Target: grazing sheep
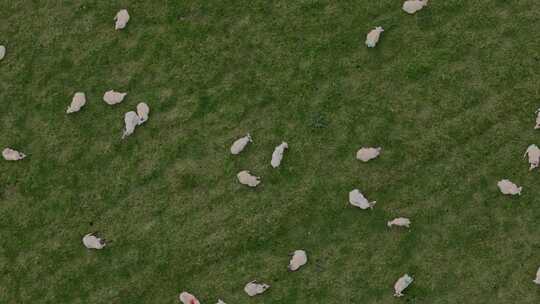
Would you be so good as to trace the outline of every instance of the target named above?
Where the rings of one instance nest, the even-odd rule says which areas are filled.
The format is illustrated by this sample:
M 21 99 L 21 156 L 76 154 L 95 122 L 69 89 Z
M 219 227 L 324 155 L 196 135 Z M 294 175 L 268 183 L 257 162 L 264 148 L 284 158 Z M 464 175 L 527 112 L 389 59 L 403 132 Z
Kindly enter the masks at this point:
M 132 111 L 130 111 L 125 114 L 124 120 L 125 122 L 125 128 L 123 134 L 122 139 L 130 135 L 134 132 L 135 128 L 139 123 L 140 119 L 136 112 Z
M 78 93 L 75 93 L 72 99 L 70 106 L 68 106 L 66 113 L 71 113 L 78 112 L 86 103 L 86 99 L 85 94 L 81 92 L 76 92 Z
M 2 156 L 3 156 L 5 160 L 11 161 L 15 161 L 24 159 L 26 156 L 25 154 L 17 151 L 10 148 L 5 148 L 2 152 Z
M 237 176 L 238 179 L 241 184 L 246 185 L 250 187 L 256 187 L 259 183 L 260 185 L 260 177 L 255 176 L 251 175 L 249 171 L 245 170 L 238 173 Z
M 536 274 L 536 278 L 533 281 L 535 284 L 540 285 L 540 269 L 539 267 Z
M 530 171 L 538 167 L 540 163 L 540 150 L 536 145 L 532 144 L 527 149 L 524 155 L 524 157 L 528 156 L 528 160 L 530 165 L 529 171 L 530 169 Z
M 538 109 L 537 109 L 535 113 L 537 114 L 536 123 L 536 124 L 534 128 L 535 129 L 540 129 L 540 108 Z
M 230 149 L 231 154 L 236 155 L 240 154 L 244 149 L 247 145 L 248 143 L 252 142 L 252 139 L 249 133 L 247 135 L 243 137 L 236 140 L 233 144 Z
M 82 241 L 85 247 L 89 249 L 94 249 L 98 250 L 103 249 L 106 245 L 105 240 L 97 237 L 95 233 L 91 233 L 86 235 L 82 238 Z
M 6 51 L 6 47 L 2 45 L 0 45 L 0 60 L 1 60 L 5 57 Z
M 409 0 L 404 2 L 403 7 L 402 7 L 404 11 L 410 14 L 413 14 L 420 10 L 425 6 L 427 6 L 428 2 L 428 0 Z
M 148 105 L 146 103 L 142 102 L 137 105 L 137 114 L 140 120 L 139 121 L 138 125 L 140 125 L 147 121 L 148 119 L 149 114 L 150 110 Z
M 123 93 L 117 92 L 113 90 L 109 90 L 111 91 L 108 91 L 104 94 L 103 99 L 107 104 L 112 105 L 117 104 L 123 101 L 124 97 L 128 94 L 127 93 Z
M 379 40 L 381 34 L 384 30 L 382 27 L 378 26 L 367 34 L 366 40 L 365 44 L 366 42 L 367 47 L 371 48 L 375 47 L 377 43 Z
M 193 295 L 187 292 L 182 292 L 179 296 L 179 300 L 184 304 L 200 304 L 199 300 Z
M 121 9 L 116 15 L 114 19 L 116 21 L 115 24 L 115 30 L 117 30 L 124 29 L 130 19 L 130 17 L 128 11 L 125 9 Z
M 501 192 L 506 195 L 521 195 L 522 187 L 518 187 L 517 185 L 506 179 L 500 180 L 497 184 Z
M 395 297 L 401 297 L 404 295 L 403 292 L 414 280 L 412 277 L 407 274 L 405 274 L 397 280 L 394 286 L 395 293 L 394 294 Z
M 410 228 L 411 221 L 408 218 L 400 217 L 387 222 L 387 226 L 389 227 L 396 226 Z
M 291 271 L 295 271 L 307 263 L 307 255 L 305 251 L 303 250 L 296 250 L 293 254 L 293 255 L 290 261 L 288 268 Z
M 370 202 L 368 201 L 358 189 L 355 189 L 349 193 L 349 201 L 351 205 L 358 207 L 364 210 L 369 208 L 370 209 L 374 208 L 373 207 L 376 203 L 376 201 Z
M 283 158 L 283 156 L 285 149 L 288 149 L 288 144 L 285 142 L 283 142 L 283 143 L 276 147 L 272 155 L 271 165 L 274 169 L 275 168 L 279 167 Z
M 266 284 L 260 284 L 256 282 L 258 281 L 251 281 L 253 282 L 249 282 L 244 288 L 244 291 L 251 297 L 264 293 L 270 286 Z
M 364 162 L 367 162 L 378 157 L 380 155 L 381 149 L 380 147 L 376 148 L 368 147 L 370 148 L 361 148 L 361 149 L 357 151 L 356 158 Z

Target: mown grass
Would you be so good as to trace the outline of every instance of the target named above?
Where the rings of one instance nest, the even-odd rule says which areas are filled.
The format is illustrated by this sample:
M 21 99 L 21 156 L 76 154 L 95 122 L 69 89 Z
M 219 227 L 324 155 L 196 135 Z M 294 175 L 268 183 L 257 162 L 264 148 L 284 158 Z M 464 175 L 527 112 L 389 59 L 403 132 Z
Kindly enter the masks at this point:
M 540 106 L 538 7 L 537 1 L 461 0 L 434 1 L 414 17 L 400 11 L 400 0 L 367 1 L 22 1 L 0 2 L 0 43 L 7 46 L 7 56 L 0 64 L 0 147 L 9 146 L 29 154 L 28 159 L 17 163 L 0 162 L 0 303 L 175 303 L 179 292 L 187 289 L 206 303 L 215 303 L 219 297 L 231 303 L 538 303 L 540 291 L 531 281 L 540 262 L 537 220 L 540 216 L 538 172 L 530 172 L 522 154 L 530 143 L 540 144 L 534 129 L 534 110 Z M 150 120 L 126 141 L 120 141 L 124 113 L 143 100 L 151 106 Z M 347 193 L 357 187 L 378 203 L 373 211 L 360 211 L 347 205 Z M 85 251 L 80 241 L 83 234 L 96 230 L 111 241 L 106 251 Z M 520 198 L 501 197 L 496 188 L 496 181 L 506 176 L 526 188 Z M 297 273 L 287 273 L 288 253 L 301 248 L 309 251 L 310 264 Z M 392 283 L 406 271 L 416 278 L 404 299 L 393 299 Z M 354 160 L 355 152 L 360 146 L 383 146 L 382 157 L 366 165 Z M 264 177 L 259 189 L 247 189 L 236 183 L 235 174 L 244 168 Z M 256 278 L 273 286 L 265 295 L 249 300 L 242 290 L 245 283 Z M 250 131 L 256 141 L 239 157 L 227 154 L 232 140 Z M 291 145 L 280 170 L 270 168 L 271 150 L 284 139 Z M 89 102 L 80 113 L 68 116 L 64 112 L 75 91 L 85 91 Z M 367 31 L 379 24 L 386 29 L 377 48 L 368 50 L 363 43 Z M 109 89 L 130 92 L 123 104 L 112 107 L 101 101 L 102 94 Z M 395 216 L 408 216 L 414 221 L 411 231 L 388 230 L 384 223 Z M 127 8 L 133 18 L 125 30 L 115 33 L 112 19 L 120 8 Z

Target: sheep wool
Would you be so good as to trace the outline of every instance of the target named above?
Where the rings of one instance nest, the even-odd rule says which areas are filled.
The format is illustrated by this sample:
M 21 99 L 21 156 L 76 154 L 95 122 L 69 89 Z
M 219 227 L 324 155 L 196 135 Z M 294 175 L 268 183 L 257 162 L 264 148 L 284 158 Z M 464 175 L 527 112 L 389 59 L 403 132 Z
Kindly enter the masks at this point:
M 0 60 L 1 60 L 5 57 L 6 53 L 6 47 L 2 45 L 0 45 Z
M 215 304 L 227 304 L 225 302 L 220 299 L 217 300 L 219 301 Z
M 540 150 L 537 145 L 531 144 L 527 149 L 524 155 L 524 157 L 528 156 L 528 161 L 530 165 L 529 171 L 530 169 L 530 171 L 538 167 L 540 163 Z
M 367 47 L 371 48 L 375 47 L 379 40 L 381 34 L 384 30 L 382 27 L 378 26 L 367 34 L 366 40 L 365 44 L 366 42 Z
M 274 169 L 275 168 L 279 167 L 283 158 L 283 156 L 285 149 L 288 149 L 288 144 L 285 142 L 283 142 L 283 143 L 276 147 L 272 155 L 271 165 Z
M 350 204 L 356 207 L 358 207 L 364 210 L 367 209 L 372 209 L 373 207 L 376 203 L 376 201 L 369 202 L 358 189 L 355 189 L 349 193 L 349 200 Z
M 237 176 L 238 179 L 241 184 L 246 185 L 250 187 L 255 187 L 260 184 L 260 178 L 256 176 L 250 174 L 250 172 L 246 170 L 245 170 L 238 173 Z
M 262 283 L 264 284 L 257 283 L 257 281 L 252 281 L 245 285 L 244 290 L 248 296 L 249 295 L 251 297 L 264 293 L 270 286 L 266 284 Z
M 540 285 L 540 267 L 539 267 L 536 273 L 536 276 L 534 280 L 533 281 L 535 284 Z
M 94 249 L 98 250 L 103 249 L 106 245 L 105 240 L 97 237 L 94 233 L 92 233 L 85 235 L 82 239 L 83 244 L 86 248 L 90 249 Z
M 414 280 L 412 277 L 407 274 L 405 274 L 397 280 L 394 286 L 394 292 L 395 290 L 394 296 L 397 297 L 401 297 L 404 295 L 403 292 Z
M 189 293 L 184 291 L 185 292 L 180 293 L 179 298 L 180 301 L 184 304 L 200 304 L 199 300 L 193 295 Z
M 117 30 L 124 29 L 129 21 L 130 20 L 130 16 L 127 10 L 125 9 L 121 9 L 116 15 L 114 19 L 116 21 L 115 24 L 115 30 Z
M 86 99 L 85 94 L 81 92 L 78 92 L 74 94 L 71 104 L 68 107 L 66 113 L 71 114 L 69 113 L 74 113 L 80 111 L 80 110 L 86 103 Z
M 428 0 L 409 0 L 404 2 L 403 7 L 402 7 L 404 11 L 410 14 L 413 14 L 420 10 L 425 6 L 427 6 L 428 2 Z
M 127 94 L 128 93 L 123 93 L 117 92 L 113 90 L 109 90 L 111 91 L 108 91 L 104 94 L 103 99 L 107 104 L 112 105 L 117 104 L 123 101 L 123 100 Z
M 125 114 L 124 120 L 125 124 L 125 128 L 123 133 L 122 138 L 123 139 L 130 135 L 134 132 L 135 128 L 139 123 L 140 119 L 136 112 L 132 111 L 130 111 Z
M 305 251 L 303 250 L 296 250 L 293 254 L 293 255 L 290 261 L 288 268 L 291 271 L 295 271 L 307 263 L 307 255 Z
M 502 194 L 509 195 L 521 195 L 522 187 L 519 187 L 515 184 L 507 179 L 500 180 L 497 184 Z
M 248 144 L 248 143 L 253 142 L 251 137 L 249 133 L 247 135 L 243 137 L 236 140 L 233 144 L 230 149 L 231 154 L 236 155 L 240 154 L 245 148 Z
M 16 161 L 24 159 L 26 156 L 25 154 L 18 151 L 14 150 L 10 148 L 6 148 L 2 151 L 2 155 L 5 160 L 12 161 Z
M 368 148 L 361 148 L 361 149 L 357 151 L 356 158 L 364 162 L 367 162 L 378 157 L 379 156 L 382 149 L 382 148 L 379 147 L 375 148 L 370 147 Z
M 397 218 L 396 218 L 391 221 L 387 222 L 387 226 L 390 227 L 394 226 L 410 228 L 411 221 L 407 218 L 401 217 Z
M 534 128 L 535 129 L 540 129 L 540 107 L 539 110 L 538 108 L 536 112 L 537 116 L 536 120 L 536 124 Z
M 147 121 L 148 119 L 149 114 L 150 110 L 148 105 L 146 103 L 142 102 L 137 105 L 137 114 L 139 118 L 138 126 L 139 125 L 140 125 Z

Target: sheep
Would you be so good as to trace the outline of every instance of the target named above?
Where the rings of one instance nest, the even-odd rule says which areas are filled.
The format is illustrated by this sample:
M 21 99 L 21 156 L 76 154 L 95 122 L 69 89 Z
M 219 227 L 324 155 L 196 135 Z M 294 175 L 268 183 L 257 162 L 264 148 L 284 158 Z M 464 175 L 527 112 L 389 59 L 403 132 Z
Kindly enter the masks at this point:
M 184 304 L 200 304 L 199 300 L 193 295 L 189 293 L 184 291 L 185 292 L 180 293 L 179 298 L 180 301 Z
M 125 124 L 125 128 L 123 133 L 122 138 L 123 139 L 130 135 L 134 132 L 135 128 L 138 124 L 140 120 L 139 117 L 136 112 L 132 111 L 130 111 L 125 114 L 124 120 Z
M 260 177 L 255 176 L 250 174 L 251 173 L 247 170 L 245 170 L 238 173 L 237 176 L 238 179 L 241 184 L 246 185 L 250 187 L 255 187 L 260 184 Z
M 295 250 L 293 254 L 288 267 L 289 271 L 295 271 L 307 263 L 307 255 L 305 251 L 303 250 Z
M 117 104 L 123 101 L 124 97 L 128 94 L 127 93 L 123 93 L 117 92 L 113 90 L 109 90 L 111 91 L 108 91 L 104 94 L 103 99 L 107 104 L 112 105 Z
M 536 123 L 536 124 L 534 128 L 535 129 L 540 129 L 540 108 L 538 109 L 537 109 L 535 113 L 537 114 Z
M 95 233 L 89 233 L 82 238 L 82 242 L 85 247 L 89 249 L 94 249 L 98 250 L 103 249 L 106 245 L 106 244 L 105 240 L 98 237 L 97 237 Z
M 115 30 L 117 30 L 124 29 L 129 21 L 130 20 L 130 16 L 127 10 L 125 9 L 123 9 L 118 12 L 113 20 L 115 20 Z
M 139 125 L 140 125 L 147 121 L 148 119 L 149 114 L 150 110 L 148 105 L 146 103 L 142 102 L 137 105 L 137 114 L 139 118 L 138 126 Z
M 361 148 L 361 149 L 357 151 L 356 158 L 364 162 L 367 162 L 378 157 L 379 156 L 382 149 L 382 148 L 379 147 L 375 148 L 370 147 L 368 148 Z
M 370 208 L 368 209 L 373 209 L 373 207 L 376 203 L 376 201 L 369 202 L 362 194 L 358 189 L 355 189 L 349 193 L 349 200 L 350 204 L 356 207 L 358 207 L 364 210 Z
M 266 284 L 262 283 L 264 284 L 257 283 L 257 281 L 252 281 L 245 285 L 244 290 L 248 296 L 249 295 L 251 297 L 264 293 L 270 286 Z
M 247 135 L 243 137 L 236 140 L 230 148 L 230 150 L 231 154 L 236 155 L 240 154 L 244 149 L 247 145 L 248 143 L 253 142 L 251 137 L 249 133 Z
M 275 168 L 279 167 L 283 158 L 283 156 L 285 149 L 288 149 L 288 144 L 285 142 L 281 142 L 283 143 L 276 147 L 272 155 L 271 165 L 274 169 Z
M 528 156 L 528 160 L 530 165 L 529 171 L 530 171 L 538 167 L 540 163 L 540 150 L 536 145 L 532 144 L 527 149 L 524 155 L 524 157 Z
M 535 284 L 540 285 L 540 267 L 539 267 L 536 273 L 536 277 L 533 281 Z
M 411 221 L 410 220 L 410 219 L 402 217 L 400 217 L 387 222 L 387 226 L 390 227 L 394 226 L 410 228 Z
M 404 295 L 403 292 L 414 280 L 412 277 L 407 274 L 404 275 L 398 279 L 394 285 L 394 289 L 395 291 L 394 296 L 397 297 L 401 297 Z
M 368 33 L 366 38 L 366 42 L 367 47 L 371 48 L 375 47 L 377 43 L 379 40 L 381 34 L 384 30 L 382 27 L 378 26 L 377 27 Z
M 6 47 L 2 45 L 0 45 L 0 60 L 1 60 L 5 57 L 6 53 Z
M 518 187 L 517 185 L 510 181 L 506 179 L 500 180 L 497 184 L 501 192 L 506 195 L 521 195 L 522 187 Z
M 78 92 L 74 94 L 71 104 L 68 107 L 66 113 L 71 114 L 69 113 L 74 113 L 80 111 L 81 108 L 86 104 L 86 100 L 85 93 L 79 92 Z
M 425 6 L 427 6 L 428 2 L 428 0 L 409 0 L 404 2 L 403 7 L 402 7 L 404 11 L 410 14 L 413 14 L 420 10 Z
M 220 299 L 217 300 L 219 301 L 215 304 L 227 304 L 225 302 Z
M 17 151 L 10 148 L 5 148 L 2 152 L 2 156 L 3 156 L 5 160 L 12 161 L 16 161 L 24 159 L 26 156 L 25 154 Z

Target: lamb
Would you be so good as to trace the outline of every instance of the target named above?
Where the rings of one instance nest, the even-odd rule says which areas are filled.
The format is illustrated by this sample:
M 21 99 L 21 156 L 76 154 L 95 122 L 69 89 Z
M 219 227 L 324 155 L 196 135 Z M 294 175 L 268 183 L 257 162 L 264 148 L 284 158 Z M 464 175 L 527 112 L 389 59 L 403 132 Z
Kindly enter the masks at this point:
M 244 288 L 244 291 L 251 297 L 264 293 L 270 286 L 266 284 L 260 284 L 256 282 L 258 281 L 251 281 L 253 282 L 249 282 Z
M 539 267 L 536 274 L 536 278 L 533 281 L 535 284 L 540 285 L 540 269 Z
M 184 304 L 200 304 L 199 300 L 193 295 L 189 293 L 184 291 L 179 296 L 179 300 Z
M 10 148 L 5 148 L 2 152 L 2 156 L 3 156 L 5 160 L 12 161 L 16 161 L 24 159 L 26 156 L 25 154 L 17 151 Z
M 253 142 L 251 137 L 249 133 L 247 135 L 243 137 L 236 140 L 233 144 L 230 149 L 231 154 L 236 155 L 240 154 L 245 148 L 246 147 L 248 143 Z
M 6 51 L 6 47 L 2 45 L 0 45 L 0 60 L 1 60 L 5 57 Z
M 522 187 L 518 187 L 517 185 L 510 181 L 506 179 L 500 180 L 497 184 L 501 192 L 506 195 L 521 195 Z
M 293 255 L 290 261 L 288 268 L 291 271 L 295 271 L 307 263 L 307 255 L 305 251 L 303 250 L 296 250 L 293 254 Z
M 68 106 L 66 113 L 71 114 L 69 113 L 74 113 L 80 111 L 81 108 L 86 104 L 86 100 L 85 93 L 80 92 L 76 92 L 78 93 L 75 93 L 72 99 L 70 106 Z
M 381 34 L 384 30 L 382 27 L 378 26 L 377 27 L 368 33 L 366 39 L 366 43 L 367 47 L 371 48 L 375 47 L 379 40 Z
M 285 149 L 288 149 L 288 144 L 285 142 L 281 142 L 283 143 L 276 147 L 272 155 L 271 165 L 274 169 L 275 168 L 279 167 L 283 158 L 283 156 Z
M 122 138 L 123 139 L 130 135 L 134 132 L 135 128 L 139 123 L 140 119 L 136 112 L 132 111 L 130 111 L 125 114 L 124 120 L 125 124 L 125 127 Z
M 410 228 L 411 221 L 408 218 L 400 217 L 387 222 L 387 226 L 390 227 L 394 226 Z
M 397 280 L 394 286 L 395 293 L 394 294 L 395 297 L 401 297 L 404 295 L 403 292 L 414 280 L 412 277 L 407 274 L 405 274 Z
M 358 207 L 364 210 L 370 208 L 368 209 L 373 209 L 373 207 L 376 203 L 376 201 L 369 202 L 358 189 L 355 189 L 349 193 L 349 200 L 350 204 L 356 207 Z
M 97 237 L 95 233 L 91 233 L 86 235 L 82 238 L 82 241 L 85 247 L 89 249 L 94 249 L 98 250 L 103 249 L 106 245 L 105 240 L 98 237 Z
M 528 156 L 528 160 L 530 165 L 529 171 L 530 171 L 538 167 L 540 163 L 540 150 L 536 145 L 532 144 L 527 149 L 524 155 L 524 157 Z
M 129 21 L 130 19 L 130 17 L 128 11 L 125 9 L 121 9 L 117 14 L 114 19 L 116 21 L 115 26 L 115 30 L 117 30 L 124 29 Z
M 364 162 L 367 162 L 378 157 L 379 156 L 382 149 L 382 148 L 379 147 L 375 148 L 370 147 L 368 148 L 361 148 L 361 149 L 357 151 L 356 158 Z
M 413 14 L 420 10 L 425 6 L 427 6 L 428 2 L 428 0 L 409 0 L 404 2 L 403 7 L 402 7 L 404 11 L 410 14 Z
M 113 90 L 109 90 L 111 91 L 108 91 L 104 94 L 103 99 L 107 104 L 112 105 L 117 104 L 123 101 L 124 97 L 128 94 L 127 93 L 123 93 L 117 92 Z
M 536 123 L 535 127 L 533 128 L 536 129 L 540 129 L 540 107 L 535 113 L 537 114 Z
M 146 103 L 142 102 L 137 105 L 137 114 L 139 118 L 138 126 L 139 125 L 140 125 L 147 121 L 148 119 L 149 114 L 150 110 L 148 105 Z
M 249 171 L 245 170 L 238 173 L 237 176 L 238 179 L 241 184 L 246 185 L 250 187 L 256 187 L 259 183 L 260 185 L 260 177 L 255 176 L 251 175 Z

